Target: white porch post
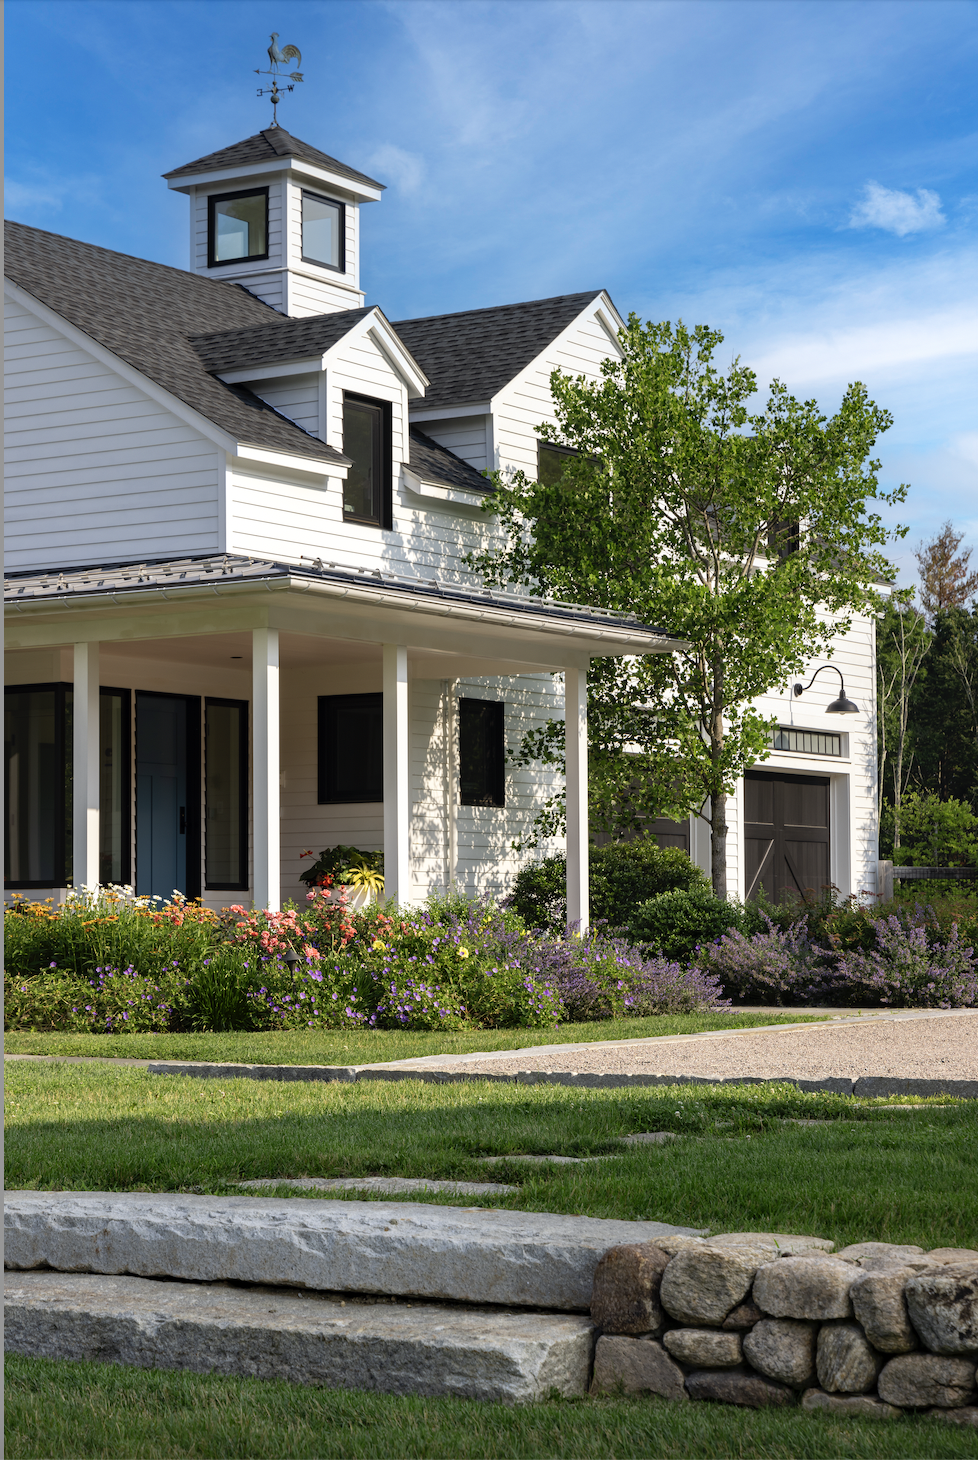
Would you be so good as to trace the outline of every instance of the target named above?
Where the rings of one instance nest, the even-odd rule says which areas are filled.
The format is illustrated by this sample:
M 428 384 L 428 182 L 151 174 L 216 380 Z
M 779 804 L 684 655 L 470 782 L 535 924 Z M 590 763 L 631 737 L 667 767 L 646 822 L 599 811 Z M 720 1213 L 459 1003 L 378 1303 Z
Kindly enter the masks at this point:
M 577 923 L 582 934 L 589 925 L 588 792 L 587 700 L 587 675 L 588 661 L 584 659 L 582 667 L 568 667 L 565 671 L 565 704 L 567 892 L 567 916 L 569 924 Z
M 383 644 L 383 759 L 384 781 L 384 862 L 385 896 L 398 898 L 403 905 L 409 903 L 411 892 L 409 857 L 409 733 L 407 651 L 406 646 Z
M 72 712 L 73 734 L 72 791 L 73 823 L 72 851 L 73 863 L 72 879 L 74 888 L 95 887 L 99 882 L 100 806 L 100 760 L 99 643 L 74 644 L 74 679 Z
M 253 694 L 252 699 L 253 734 L 253 775 L 252 779 L 253 829 L 253 902 L 257 909 L 279 910 L 281 897 L 280 834 L 279 630 L 275 629 L 254 629 L 252 633 Z

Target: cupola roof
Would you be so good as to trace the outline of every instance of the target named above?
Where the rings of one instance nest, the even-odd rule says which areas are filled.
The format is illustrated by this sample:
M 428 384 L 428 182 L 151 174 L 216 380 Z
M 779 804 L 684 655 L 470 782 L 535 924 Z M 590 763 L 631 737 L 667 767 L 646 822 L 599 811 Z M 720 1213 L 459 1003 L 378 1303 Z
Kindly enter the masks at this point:
M 269 128 L 253 136 L 230 145 L 162 175 L 169 180 L 269 163 L 289 158 L 309 163 L 353 182 L 363 184 L 375 189 L 384 190 L 385 185 L 354 169 L 291 135 L 283 128 L 279 126 Z

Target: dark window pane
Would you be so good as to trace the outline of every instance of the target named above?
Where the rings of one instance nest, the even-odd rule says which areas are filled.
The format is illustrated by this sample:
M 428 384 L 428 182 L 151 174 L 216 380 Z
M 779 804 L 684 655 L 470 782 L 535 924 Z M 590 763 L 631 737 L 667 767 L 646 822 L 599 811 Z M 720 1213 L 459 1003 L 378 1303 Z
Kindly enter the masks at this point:
M 344 432 L 343 453 L 354 460 L 344 484 L 344 515 L 349 519 L 379 523 L 381 502 L 381 407 L 347 400 L 344 404 Z
M 319 698 L 319 802 L 383 802 L 383 694 L 363 694 L 343 696 L 324 696 Z
M 768 550 L 770 555 L 784 558 L 799 550 L 800 546 L 800 523 L 798 519 L 792 520 L 778 520 L 773 523 L 768 535 Z
M 247 735 L 248 703 L 208 700 L 205 705 L 205 883 L 208 888 L 242 889 L 247 886 L 248 809 L 247 804 Z
M 538 442 L 538 481 L 545 485 L 555 485 L 560 481 L 569 462 L 578 453 L 544 442 Z
M 341 204 L 323 199 L 308 193 L 302 193 L 302 254 L 304 258 L 336 268 L 342 268 L 342 240 L 343 208 Z
M 22 689 L 12 688 L 5 692 L 5 784 L 7 812 L 5 842 L 5 879 L 9 885 L 63 887 L 71 871 L 65 865 L 66 843 L 70 849 L 70 825 L 66 825 L 66 808 L 70 803 L 70 731 L 65 712 L 70 692 L 66 687 L 55 685 Z
M 504 708 L 503 703 L 468 699 L 459 699 L 459 739 L 460 801 L 464 805 L 504 806 Z
M 243 196 L 212 199 L 211 235 L 211 252 L 214 263 L 265 256 L 267 252 L 267 192 L 263 190 Z
M 100 838 L 99 879 L 102 884 L 122 885 L 130 881 L 131 822 L 130 809 L 130 694 L 126 691 L 102 691 L 100 695 Z

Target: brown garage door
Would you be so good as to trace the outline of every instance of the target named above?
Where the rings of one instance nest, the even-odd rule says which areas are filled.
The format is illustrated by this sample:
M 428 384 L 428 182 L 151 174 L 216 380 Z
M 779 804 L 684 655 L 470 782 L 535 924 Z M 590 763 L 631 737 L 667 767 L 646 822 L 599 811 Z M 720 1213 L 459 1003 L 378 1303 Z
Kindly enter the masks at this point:
M 761 890 L 773 902 L 820 892 L 829 882 L 829 778 L 786 775 L 757 771 L 745 775 L 745 884 L 747 898 L 757 897 Z

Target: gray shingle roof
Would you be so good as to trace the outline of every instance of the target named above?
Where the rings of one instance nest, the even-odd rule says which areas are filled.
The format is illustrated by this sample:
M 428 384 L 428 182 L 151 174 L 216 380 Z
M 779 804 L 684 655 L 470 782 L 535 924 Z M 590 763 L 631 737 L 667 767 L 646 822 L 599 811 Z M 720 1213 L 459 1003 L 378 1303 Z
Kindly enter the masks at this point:
M 269 162 L 282 157 L 292 157 L 313 163 L 340 176 L 383 190 L 386 186 L 292 136 L 282 127 L 265 129 L 260 133 L 163 174 L 167 180 L 263 162 Z
M 438 316 L 394 322 L 394 328 L 432 383 L 421 404 L 434 407 L 489 400 L 544 350 L 602 291 L 594 291 Z
M 214 374 L 314 356 L 324 353 L 372 311 L 370 307 L 296 319 L 280 316 L 241 328 L 191 336 L 190 340 L 206 369 Z
M 272 327 L 283 318 L 243 287 L 79 242 L 18 223 L 5 223 L 5 273 L 15 283 L 127 363 L 243 444 L 341 463 L 347 459 L 287 419 L 243 387 L 226 385 L 208 372 L 190 339 L 203 331 L 222 332 Z
M 451 451 L 425 434 L 417 426 L 411 426 L 409 433 L 410 467 L 424 480 L 449 487 L 484 493 L 490 490 L 491 484 L 475 468 Z

